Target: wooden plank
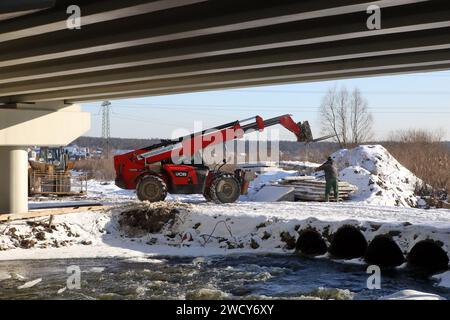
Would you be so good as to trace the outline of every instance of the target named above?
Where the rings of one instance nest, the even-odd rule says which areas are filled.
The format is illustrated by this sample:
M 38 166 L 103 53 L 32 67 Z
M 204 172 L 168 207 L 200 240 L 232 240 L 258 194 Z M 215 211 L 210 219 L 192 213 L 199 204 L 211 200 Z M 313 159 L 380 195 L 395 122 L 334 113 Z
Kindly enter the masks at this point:
M 61 208 L 50 209 L 40 210 L 34 210 L 27 212 L 23 213 L 7 214 L 0 214 L 0 222 L 4 222 L 25 219 L 36 218 L 45 216 L 60 215 L 72 213 L 76 213 L 89 211 L 91 212 L 104 210 L 109 208 L 111 206 L 100 206 L 77 206 Z
M 299 192 L 295 192 L 293 193 L 297 196 L 324 196 L 324 192 L 320 193 L 313 193 Z M 339 196 L 345 197 L 349 197 L 349 195 L 347 194 L 339 193 Z M 333 195 L 333 193 L 330 194 Z
M 282 186 L 289 187 L 289 186 L 294 187 L 295 190 L 307 191 L 316 192 L 321 192 L 325 191 L 325 187 L 320 188 L 312 187 L 295 186 L 287 185 L 284 185 Z M 351 193 L 357 190 L 346 188 L 339 188 L 339 192 L 350 193 Z
M 281 184 L 303 185 L 319 186 L 323 186 L 327 184 L 323 181 L 319 181 L 281 181 Z M 350 184 L 346 182 L 341 182 L 341 181 L 337 183 L 339 186 L 348 187 L 355 187 Z
M 306 196 L 298 197 L 296 196 L 295 200 L 306 201 L 312 201 L 323 202 L 325 201 L 324 197 L 312 197 Z M 333 201 L 336 199 L 332 196 L 331 195 L 329 199 L 332 201 Z M 347 199 L 340 197 L 339 197 L 339 201 L 340 200 L 342 201 Z
M 321 190 L 310 190 L 298 189 L 294 189 L 296 193 L 314 194 L 323 194 L 325 193 L 325 189 Z M 350 192 L 339 191 L 339 194 L 350 194 Z M 333 190 L 330 191 L 333 193 Z

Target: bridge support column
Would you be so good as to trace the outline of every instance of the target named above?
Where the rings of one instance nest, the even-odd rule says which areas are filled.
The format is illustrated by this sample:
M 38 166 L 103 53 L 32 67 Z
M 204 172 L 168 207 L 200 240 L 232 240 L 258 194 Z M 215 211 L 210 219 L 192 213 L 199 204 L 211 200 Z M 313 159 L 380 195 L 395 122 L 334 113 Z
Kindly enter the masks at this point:
M 27 150 L 23 147 L 11 147 L 0 147 L 0 213 L 23 213 L 28 211 L 28 178 L 27 174 L 28 170 L 28 155 Z
M 36 146 L 60 146 L 67 145 L 85 132 L 90 128 L 90 113 L 82 112 L 79 106 L 52 102 L 53 103 L 0 105 L 0 213 L 24 213 L 28 211 L 28 156 L 27 147 Z

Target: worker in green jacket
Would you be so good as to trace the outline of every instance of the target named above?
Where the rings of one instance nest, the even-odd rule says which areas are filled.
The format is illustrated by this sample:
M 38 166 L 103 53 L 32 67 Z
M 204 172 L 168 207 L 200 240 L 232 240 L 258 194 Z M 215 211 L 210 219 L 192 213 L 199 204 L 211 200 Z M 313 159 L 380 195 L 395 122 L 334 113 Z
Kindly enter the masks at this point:
M 316 172 L 320 171 L 324 171 L 325 175 L 326 184 L 325 193 L 325 202 L 329 202 L 329 195 L 332 189 L 333 189 L 335 198 L 337 203 L 339 201 L 338 178 L 338 173 L 333 161 L 332 157 L 328 157 L 328 160 L 323 164 L 315 169 Z

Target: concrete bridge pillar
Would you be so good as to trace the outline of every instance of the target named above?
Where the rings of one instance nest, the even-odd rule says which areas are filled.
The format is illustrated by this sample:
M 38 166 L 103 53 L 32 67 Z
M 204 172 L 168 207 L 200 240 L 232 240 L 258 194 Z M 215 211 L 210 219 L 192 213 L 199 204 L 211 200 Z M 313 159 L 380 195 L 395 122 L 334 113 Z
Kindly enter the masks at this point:
M 28 166 L 28 157 L 27 150 L 23 147 L 12 146 L 14 147 L 0 147 L 0 213 L 22 213 L 28 211 L 28 188 L 27 190 L 28 180 L 27 174 Z
M 67 105 L 61 102 L 53 102 L 49 103 L 38 103 L 0 105 L 0 213 L 24 213 L 28 211 L 28 156 L 27 147 L 34 146 L 58 146 L 67 145 L 85 132 L 90 129 L 90 114 L 86 112 L 81 112 L 81 108 L 76 105 Z

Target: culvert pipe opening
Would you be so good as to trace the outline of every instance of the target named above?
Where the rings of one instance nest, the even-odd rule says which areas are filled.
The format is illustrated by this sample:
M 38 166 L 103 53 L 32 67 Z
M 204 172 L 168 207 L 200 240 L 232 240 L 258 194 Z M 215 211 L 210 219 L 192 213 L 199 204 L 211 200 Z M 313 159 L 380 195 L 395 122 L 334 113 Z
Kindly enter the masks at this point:
M 444 271 L 448 269 L 449 259 L 447 254 L 441 246 L 434 241 L 430 240 L 425 240 L 417 243 L 411 250 L 408 255 L 407 259 L 410 266 L 424 270 L 430 272 Z
M 304 230 L 299 233 L 299 236 L 296 245 L 296 250 L 301 253 L 305 255 L 316 256 L 325 254 L 327 251 L 327 246 L 325 241 L 319 232 L 312 230 Z
M 380 235 L 382 236 L 377 236 L 372 240 L 367 248 L 365 256 L 365 261 L 369 264 L 377 265 L 381 267 L 395 267 L 399 266 L 405 262 L 405 258 L 401 250 L 395 241 L 391 237 L 384 235 Z
M 332 238 L 330 249 L 330 254 L 334 257 L 340 259 L 349 259 L 358 258 L 364 256 L 367 248 L 367 242 L 364 236 L 356 227 L 350 226 L 343 226 L 336 231 Z

